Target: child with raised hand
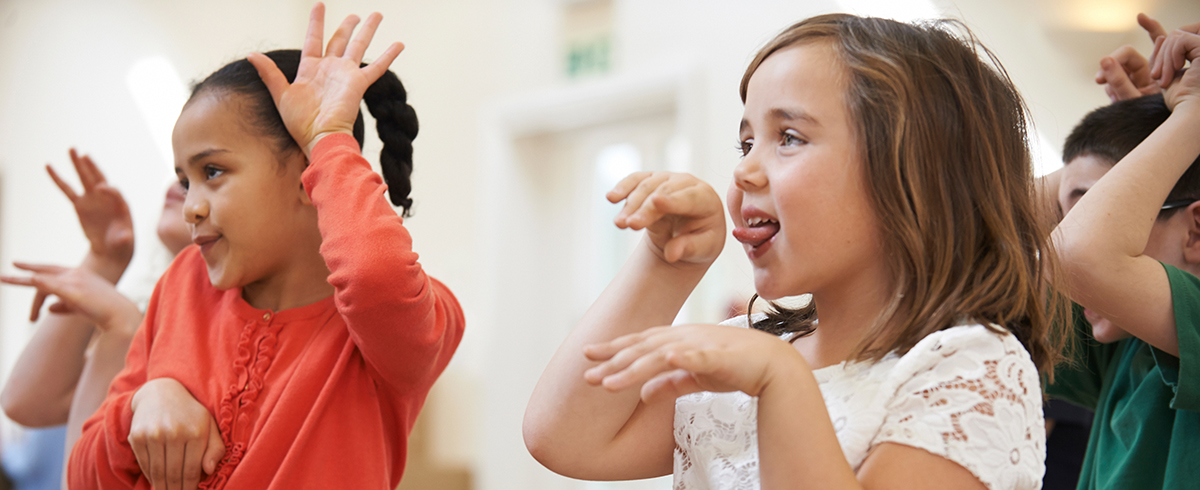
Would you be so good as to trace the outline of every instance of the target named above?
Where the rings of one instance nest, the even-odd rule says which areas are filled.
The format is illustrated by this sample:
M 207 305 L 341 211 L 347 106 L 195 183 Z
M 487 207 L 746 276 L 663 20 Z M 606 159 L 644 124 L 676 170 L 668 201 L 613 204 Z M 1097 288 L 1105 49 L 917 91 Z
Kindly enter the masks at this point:
M 113 378 L 123 367 L 130 342 L 143 317 L 140 306 L 117 290 L 116 282 L 124 273 L 133 253 L 132 219 L 127 204 L 118 190 L 107 183 L 105 176 L 91 158 L 71 150 L 70 156 L 84 191 L 78 194 L 48 165 L 47 170 L 51 178 L 72 204 L 90 245 L 88 254 L 79 266 L 72 268 L 42 264 L 15 263 L 15 267 L 33 273 L 28 277 L 0 276 L 0 282 L 37 288 L 31 312 L 31 321 L 39 321 L 34 336 L 21 352 L 0 397 L 6 416 L 28 428 L 67 424 L 65 446 L 67 453 L 78 437 L 83 423 L 99 407 Z M 190 234 L 182 220 L 182 188 L 174 183 L 168 190 L 157 230 L 159 239 L 173 256 L 190 244 Z M 51 294 L 57 298 L 44 317 L 39 310 Z
M 66 423 L 80 374 L 84 369 L 86 347 L 95 339 L 98 358 L 109 362 L 108 380 L 122 367 L 125 352 L 142 316 L 135 304 L 117 292 L 115 285 L 129 265 L 134 249 L 132 220 L 127 204 L 119 191 L 107 183 L 105 176 L 90 158 L 70 150 L 70 157 L 82 185 L 82 193 L 77 193 L 47 164 L 47 173 L 72 204 L 90 246 L 84 260 L 75 268 L 37 264 L 15 263 L 16 268 L 34 273 L 27 277 L 2 276 L 0 282 L 37 288 L 30 315 L 30 321 L 40 321 L 34 335 L 18 359 L 0 397 L 6 414 L 14 421 L 29 427 L 42 427 Z M 58 298 L 43 318 L 41 310 L 50 294 Z M 104 381 L 99 394 L 101 398 L 108 382 Z
M 1079 342 L 1073 351 L 1078 362 L 1061 367 L 1047 393 L 1096 410 L 1078 488 L 1194 488 L 1194 466 L 1200 457 L 1200 316 L 1200 200 L 1200 74 L 1200 35 L 1182 28 L 1156 39 L 1155 51 L 1144 69 L 1163 93 L 1120 102 L 1090 113 L 1068 137 L 1068 155 L 1075 154 L 1061 173 L 1060 204 L 1068 212 L 1054 232 L 1071 297 L 1081 305 L 1076 325 Z
M 576 478 L 600 480 L 644 478 L 674 473 L 675 488 L 1040 488 L 1044 460 L 1042 402 L 1038 371 L 1057 358 L 1054 312 L 1066 305 L 1046 282 L 1055 257 L 1035 203 L 1022 100 L 1006 77 L 980 60 L 970 41 L 950 33 L 945 23 L 917 26 L 881 19 L 828 14 L 805 20 L 785 30 L 758 53 L 742 78 L 741 93 L 745 108 L 738 139 L 743 156 L 726 197 L 734 233 L 753 265 L 756 293 L 766 299 L 812 293 L 808 306 L 734 319 L 722 325 L 668 325 L 721 249 L 725 230 L 720 199 L 708 185 L 687 174 L 637 173 L 620 182 L 607 198 L 626 203 L 615 219 L 618 227 L 647 230 L 644 242 L 558 350 L 536 388 L 525 415 L 524 439 L 533 456 L 552 471 Z
M 432 383 L 446 366 L 462 335 L 462 311 L 447 288 L 423 272 L 402 222 L 382 194 L 407 210 L 412 147 L 417 125 L 400 81 L 387 68 L 402 47 L 393 43 L 375 62 L 360 69 L 361 59 L 382 16 L 373 13 L 356 34 L 357 17 L 347 17 L 322 50 L 324 6 L 315 5 L 303 50 L 255 54 L 227 65 L 196 85 L 172 133 L 177 173 L 187 190 L 183 211 L 197 245 L 182 252 L 159 283 L 125 364 L 99 411 L 86 424 L 68 465 L 71 488 L 395 488 L 403 471 L 408 434 Z M 377 120 L 384 146 L 382 160 L 387 185 L 360 155 L 362 124 L 358 108 L 364 99 Z

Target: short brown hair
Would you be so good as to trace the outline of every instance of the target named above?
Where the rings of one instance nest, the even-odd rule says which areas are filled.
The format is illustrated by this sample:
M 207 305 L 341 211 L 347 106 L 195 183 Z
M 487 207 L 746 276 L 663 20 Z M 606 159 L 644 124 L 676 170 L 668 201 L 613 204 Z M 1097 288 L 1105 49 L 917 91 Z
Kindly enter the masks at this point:
M 1060 356 L 1068 302 L 1053 284 L 1056 263 L 1047 223 L 1035 204 L 1034 183 L 1026 130 L 1026 106 L 997 60 L 962 24 L 951 20 L 912 25 L 884 19 L 832 14 L 809 18 L 786 29 L 758 52 L 744 74 L 739 91 L 744 103 L 751 76 L 765 59 L 781 49 L 807 43 L 827 43 L 834 51 L 847 77 L 846 104 L 852 117 L 874 211 L 883 229 L 884 248 L 895 278 L 892 299 L 856 351 L 855 359 L 876 361 L 891 352 L 905 353 L 928 334 L 968 321 L 996 325 L 1015 335 L 1027 349 L 1036 365 L 1047 371 Z M 816 303 L 797 309 L 775 308 L 754 327 L 779 335 L 793 331 L 800 337 L 816 330 Z M 975 49 L 983 51 L 996 69 L 983 62 Z

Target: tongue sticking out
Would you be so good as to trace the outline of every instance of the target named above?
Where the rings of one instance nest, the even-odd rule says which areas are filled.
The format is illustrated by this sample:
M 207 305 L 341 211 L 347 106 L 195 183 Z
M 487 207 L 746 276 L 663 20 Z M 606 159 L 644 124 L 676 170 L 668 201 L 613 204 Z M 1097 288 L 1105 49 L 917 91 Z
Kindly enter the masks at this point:
M 779 231 L 780 227 L 778 223 L 774 222 L 768 222 L 757 226 L 751 227 L 739 227 L 734 229 L 732 233 L 735 239 L 742 243 L 756 247 L 761 245 L 773 237 Z

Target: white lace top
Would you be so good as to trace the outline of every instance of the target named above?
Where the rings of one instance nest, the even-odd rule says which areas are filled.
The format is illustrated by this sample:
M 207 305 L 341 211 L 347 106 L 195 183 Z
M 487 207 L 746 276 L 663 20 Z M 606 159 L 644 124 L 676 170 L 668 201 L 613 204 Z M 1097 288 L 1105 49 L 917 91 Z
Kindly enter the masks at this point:
M 1045 457 L 1045 436 L 1039 375 L 1026 350 L 1012 334 L 998 334 L 981 325 L 956 326 L 927 336 L 903 356 L 890 354 L 877 363 L 843 363 L 814 371 L 844 455 L 856 472 L 873 446 L 889 441 L 915 447 L 946 458 L 968 469 L 990 489 L 1041 489 Z M 674 432 L 676 447 L 674 461 L 674 489 L 759 489 L 756 419 L 757 399 L 740 392 L 724 393 L 703 392 L 681 397 L 676 401 Z M 729 325 L 746 325 L 745 316 L 727 322 Z

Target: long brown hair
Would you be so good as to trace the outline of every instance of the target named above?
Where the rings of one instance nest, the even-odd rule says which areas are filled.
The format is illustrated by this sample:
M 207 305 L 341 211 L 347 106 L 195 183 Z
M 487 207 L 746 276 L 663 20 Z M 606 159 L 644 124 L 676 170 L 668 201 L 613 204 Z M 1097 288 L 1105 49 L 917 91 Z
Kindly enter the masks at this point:
M 1056 259 L 1049 237 L 1049 225 L 1037 206 L 1026 129 L 1026 106 L 998 61 L 961 23 L 944 20 L 916 26 L 883 19 L 834 14 L 809 18 L 786 29 L 757 53 L 744 74 L 739 91 L 744 103 L 751 76 L 766 58 L 780 49 L 820 41 L 832 47 L 847 76 L 846 104 L 852 116 L 874 210 L 883 229 L 884 249 L 895 278 L 891 300 L 856 351 L 856 360 L 877 360 L 894 351 L 903 354 L 928 334 L 968 321 L 999 326 L 1019 338 L 1038 367 L 1047 370 L 1058 360 L 1065 338 L 1066 299 L 1053 284 Z M 791 332 L 803 337 L 816 329 L 817 307 L 815 301 L 797 310 L 777 306 L 753 326 L 778 335 Z M 978 49 L 991 61 L 993 68 L 981 60 Z

